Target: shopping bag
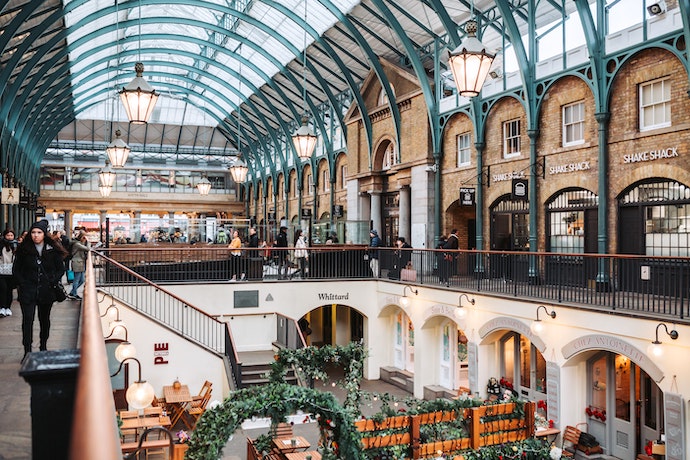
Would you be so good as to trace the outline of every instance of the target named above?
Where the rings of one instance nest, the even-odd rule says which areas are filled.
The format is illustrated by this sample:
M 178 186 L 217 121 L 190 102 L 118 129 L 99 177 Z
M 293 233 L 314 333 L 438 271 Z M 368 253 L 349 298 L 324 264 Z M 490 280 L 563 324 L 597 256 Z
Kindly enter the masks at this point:
M 403 281 L 416 281 L 417 275 L 417 273 L 415 269 L 413 269 L 411 263 L 408 263 L 406 267 L 406 268 L 401 269 L 400 274 L 400 280 Z
M 74 271 L 72 270 L 67 270 L 66 274 L 67 278 L 67 282 L 69 283 L 73 282 L 74 278 Z

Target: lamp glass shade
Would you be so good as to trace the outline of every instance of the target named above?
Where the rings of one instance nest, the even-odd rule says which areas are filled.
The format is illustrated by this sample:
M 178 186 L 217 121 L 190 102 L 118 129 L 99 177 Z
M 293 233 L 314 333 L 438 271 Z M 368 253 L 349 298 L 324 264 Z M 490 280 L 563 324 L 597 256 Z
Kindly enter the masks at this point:
M 409 297 L 405 296 L 404 296 L 400 298 L 400 303 L 401 305 L 406 307 L 409 305 L 410 301 Z
M 115 356 L 118 361 L 121 362 L 128 358 L 134 358 L 136 355 L 136 349 L 133 344 L 127 341 L 124 341 L 119 344 L 115 351 Z
M 531 325 L 531 329 L 533 333 L 538 334 L 544 331 L 545 328 L 544 323 L 542 320 L 534 320 Z
M 120 168 L 124 166 L 126 162 L 131 150 L 125 142 L 121 138 L 121 132 L 118 128 L 115 133 L 116 137 L 108 146 L 105 150 L 111 165 L 116 168 Z
M 308 118 L 306 115 L 302 117 L 302 124 L 298 130 L 293 134 L 292 139 L 299 158 L 305 160 L 310 158 L 315 148 L 317 140 L 317 136 L 312 131 L 308 124 Z
M 662 343 L 657 341 L 650 343 L 647 350 L 649 356 L 654 357 L 661 357 L 663 354 L 663 350 Z
M 115 184 L 116 174 L 109 165 L 105 165 L 107 166 L 98 173 L 100 185 L 112 187 Z
M 102 197 L 108 197 L 110 194 L 112 190 L 112 187 L 103 185 L 99 185 L 99 191 Z
M 209 194 L 212 187 L 212 185 L 210 181 L 204 176 L 203 176 L 196 186 L 201 196 L 202 195 L 207 195 Z
M 479 94 L 489 73 L 495 55 L 487 51 L 485 46 L 477 39 L 475 35 L 477 28 L 476 21 L 469 21 L 465 26 L 465 30 L 468 34 L 464 41 L 454 50 L 450 54 L 448 62 L 459 94 L 466 97 L 473 97 Z
M 455 315 L 458 319 L 462 319 L 466 317 L 467 315 L 467 310 L 463 307 L 458 307 L 455 311 Z
M 120 91 L 120 97 L 126 111 L 129 121 L 136 124 L 144 124 L 148 122 L 158 99 L 158 95 L 153 88 L 143 77 L 144 67 L 142 63 L 136 63 L 135 68 L 136 76 L 129 84 Z
M 125 397 L 130 407 L 137 410 L 143 409 L 151 405 L 152 402 L 155 395 L 154 387 L 146 381 L 137 381 L 130 385 L 127 390 Z
M 238 158 L 229 168 L 231 175 L 233 179 L 236 183 L 242 183 L 246 182 L 248 172 L 248 168 L 244 162 Z

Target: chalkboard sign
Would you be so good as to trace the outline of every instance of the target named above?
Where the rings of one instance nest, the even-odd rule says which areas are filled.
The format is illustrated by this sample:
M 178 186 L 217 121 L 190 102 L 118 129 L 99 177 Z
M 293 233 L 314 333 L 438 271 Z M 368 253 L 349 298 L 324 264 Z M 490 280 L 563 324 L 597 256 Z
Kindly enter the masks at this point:
M 684 438 L 685 428 L 684 424 L 685 418 L 684 403 L 681 395 L 673 393 L 664 393 L 665 415 L 666 460 L 685 460 L 685 442 Z
M 549 420 L 553 420 L 555 427 L 559 428 L 560 412 L 559 402 L 560 400 L 560 368 L 558 364 L 554 362 L 546 362 L 546 377 L 547 383 L 546 383 L 548 415 L 547 415 Z
M 468 366 L 468 381 L 471 392 L 478 392 L 479 388 L 477 380 L 478 378 L 477 374 L 478 368 L 478 348 L 476 342 L 468 342 L 467 346 L 468 358 L 467 356 Z

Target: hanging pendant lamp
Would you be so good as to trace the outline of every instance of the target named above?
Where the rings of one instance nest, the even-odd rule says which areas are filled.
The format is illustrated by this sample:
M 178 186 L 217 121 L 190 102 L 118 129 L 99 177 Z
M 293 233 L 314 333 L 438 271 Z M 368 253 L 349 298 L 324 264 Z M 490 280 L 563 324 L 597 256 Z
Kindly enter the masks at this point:
M 473 97 L 479 95 L 490 70 L 495 55 L 487 51 L 486 47 L 477 39 L 476 34 L 478 28 L 476 20 L 470 20 L 465 25 L 465 31 L 468 35 L 463 42 L 454 50 L 450 54 L 448 62 L 450 68 L 459 94 L 466 97 Z
M 104 168 L 98 173 L 100 185 L 108 186 L 113 187 L 116 177 L 116 173 L 112 169 L 108 160 L 106 160 L 106 164 Z
M 244 162 L 238 157 L 232 165 L 231 165 L 229 169 L 233 179 L 237 183 L 242 183 L 246 182 L 247 177 L 248 173 L 248 168 Z
M 127 113 L 128 118 L 131 123 L 140 124 L 144 124 L 148 122 L 156 104 L 158 96 L 153 87 L 143 78 L 144 66 L 142 62 L 136 62 L 135 67 L 136 77 L 125 87 L 120 92 L 120 97 Z
M 125 142 L 121 138 L 121 132 L 118 128 L 115 133 L 116 137 L 108 146 L 106 150 L 107 155 L 110 162 L 114 168 L 120 168 L 124 166 L 126 162 L 131 150 Z
M 212 187 L 212 185 L 205 175 L 201 177 L 201 179 L 197 184 L 196 186 L 200 194 L 200 195 L 204 196 L 209 194 Z
M 314 151 L 317 141 L 317 137 L 308 125 L 309 118 L 305 113 L 302 117 L 302 126 L 293 134 L 292 139 L 296 149 L 298 157 L 303 160 L 309 159 Z

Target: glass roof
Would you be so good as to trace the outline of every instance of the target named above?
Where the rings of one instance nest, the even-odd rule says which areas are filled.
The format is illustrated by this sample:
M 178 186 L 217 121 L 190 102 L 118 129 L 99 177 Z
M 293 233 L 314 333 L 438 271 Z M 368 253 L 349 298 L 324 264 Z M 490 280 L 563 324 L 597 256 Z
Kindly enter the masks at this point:
M 295 59 L 301 59 L 304 48 L 313 42 L 313 36 L 305 37 L 304 29 L 295 21 L 305 19 L 319 36 L 337 22 L 337 18 L 320 2 L 301 0 L 283 0 L 276 2 L 254 2 L 246 0 L 212 0 L 181 3 L 153 4 L 149 1 L 84 0 L 64 0 L 65 8 L 70 11 L 65 17 L 66 26 L 71 30 L 68 36 L 69 56 L 73 83 L 82 90 L 74 92 L 78 119 L 101 119 L 106 113 L 105 100 L 116 97 L 116 92 L 133 78 L 134 63 L 141 60 L 145 65 L 144 76 L 161 95 L 152 123 L 215 125 L 235 111 L 237 107 Z M 359 2 L 352 0 L 333 0 L 333 4 L 344 14 Z M 125 113 L 109 113 L 113 120 L 124 120 Z M 276 5 L 295 14 L 295 20 L 277 9 Z M 95 21 L 89 21 L 94 15 L 99 18 Z M 208 98 L 199 97 L 208 91 Z

